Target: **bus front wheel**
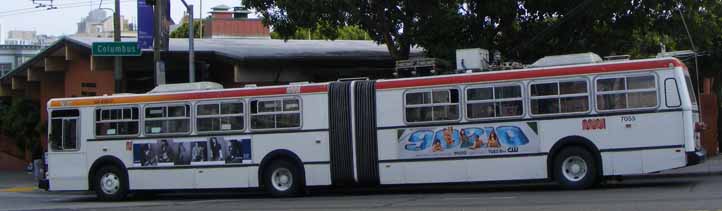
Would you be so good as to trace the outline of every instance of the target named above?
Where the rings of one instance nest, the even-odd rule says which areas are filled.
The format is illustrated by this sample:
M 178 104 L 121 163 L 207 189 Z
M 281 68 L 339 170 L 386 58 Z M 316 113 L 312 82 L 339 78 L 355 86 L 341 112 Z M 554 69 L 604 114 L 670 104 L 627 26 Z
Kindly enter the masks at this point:
M 293 196 L 299 194 L 302 188 L 301 174 L 300 173 L 299 167 L 285 160 L 276 160 L 264 170 L 264 187 L 272 196 L 283 197 Z
M 598 171 L 596 161 L 590 152 L 582 147 L 573 146 L 571 147 L 567 147 L 563 149 L 555 156 L 554 163 L 554 176 L 556 180 L 561 186 L 561 188 L 575 190 L 588 188 L 594 185 L 598 179 Z
M 125 199 L 127 195 L 128 191 L 127 178 L 126 180 L 125 175 L 117 166 L 103 166 L 95 173 L 94 184 L 96 194 L 99 199 L 105 201 L 117 201 Z

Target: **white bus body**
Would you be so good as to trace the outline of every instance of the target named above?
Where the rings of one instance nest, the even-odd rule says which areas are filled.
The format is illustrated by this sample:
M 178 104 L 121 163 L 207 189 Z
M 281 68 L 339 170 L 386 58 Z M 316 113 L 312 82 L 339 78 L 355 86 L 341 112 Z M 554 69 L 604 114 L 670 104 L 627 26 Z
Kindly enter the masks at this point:
M 504 71 L 387 80 L 339 82 L 282 86 L 75 98 L 53 99 L 48 102 L 50 141 L 47 156 L 47 179 L 40 181 L 40 186 L 51 191 L 74 190 L 95 190 L 102 199 L 119 199 L 132 190 L 230 188 L 263 187 L 279 195 L 290 194 L 307 186 L 380 185 L 554 179 L 571 188 L 586 188 L 604 176 L 650 173 L 698 163 L 704 158 L 696 128 L 699 114 L 686 67 L 679 60 L 666 58 Z

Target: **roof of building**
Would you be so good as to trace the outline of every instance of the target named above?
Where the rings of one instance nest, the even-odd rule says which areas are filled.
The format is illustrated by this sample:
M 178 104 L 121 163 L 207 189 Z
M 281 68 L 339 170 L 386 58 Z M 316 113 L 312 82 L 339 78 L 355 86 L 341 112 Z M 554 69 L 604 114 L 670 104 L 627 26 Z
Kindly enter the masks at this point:
M 220 5 L 218 5 L 212 8 L 211 9 L 215 11 L 225 11 L 230 9 L 230 7 L 226 5 L 222 4 Z
M 195 51 L 199 54 L 208 53 L 224 57 L 231 60 L 244 61 L 265 61 L 269 60 L 278 61 L 323 60 L 333 61 L 337 60 L 360 61 L 391 61 L 392 59 L 385 45 L 379 45 L 372 41 L 346 40 L 329 41 L 325 40 L 290 40 L 286 41 L 274 39 L 195 39 L 194 44 Z M 62 38 L 4 76 L 0 77 L 2 79 L 8 76 L 26 71 L 29 65 L 38 62 L 42 62 L 44 57 L 59 49 L 67 43 L 85 48 L 90 51 L 93 42 L 111 42 L 112 38 L 77 37 L 70 36 Z M 183 53 L 188 51 L 188 39 L 170 39 L 168 53 Z M 412 56 L 420 56 L 423 50 L 415 47 L 412 51 Z M 152 55 L 152 49 L 144 49 L 143 53 Z M 125 41 L 136 41 L 135 37 L 122 40 Z

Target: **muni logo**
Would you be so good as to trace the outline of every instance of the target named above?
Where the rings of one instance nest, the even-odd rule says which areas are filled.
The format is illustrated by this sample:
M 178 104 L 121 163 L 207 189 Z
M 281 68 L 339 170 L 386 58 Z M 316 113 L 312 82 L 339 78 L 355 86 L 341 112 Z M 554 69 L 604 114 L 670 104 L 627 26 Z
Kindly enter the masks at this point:
M 606 129 L 605 119 L 603 118 L 600 118 L 596 119 L 584 119 L 582 122 L 582 129 L 585 130 L 591 130 L 602 129 Z

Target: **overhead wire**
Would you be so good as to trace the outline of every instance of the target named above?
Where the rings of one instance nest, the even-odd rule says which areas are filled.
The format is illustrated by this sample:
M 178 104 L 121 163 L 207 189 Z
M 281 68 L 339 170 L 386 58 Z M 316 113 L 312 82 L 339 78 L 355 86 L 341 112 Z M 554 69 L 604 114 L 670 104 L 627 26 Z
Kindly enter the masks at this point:
M 86 2 L 82 4 L 78 3 L 76 3 L 65 5 L 53 5 L 58 8 L 50 10 L 42 8 L 33 8 L 33 10 L 24 11 L 10 12 L 6 13 L 0 12 L 0 17 L 14 16 L 18 15 L 22 15 L 33 14 L 42 12 L 46 12 L 50 11 L 57 10 L 72 8 L 85 7 L 92 6 L 94 5 L 88 2 Z M 121 0 L 120 4 L 131 3 L 135 2 L 135 0 Z
M 89 7 L 92 2 L 88 2 L 87 0 L 82 0 L 80 1 L 73 1 L 61 4 L 53 4 L 53 6 L 71 6 L 81 4 L 87 4 Z M 34 7 L 15 9 L 3 11 L 0 11 L 0 14 L 7 13 L 22 11 L 29 10 L 48 9 L 44 7 L 32 6 Z M 47 5 L 45 6 L 49 6 L 51 5 Z

